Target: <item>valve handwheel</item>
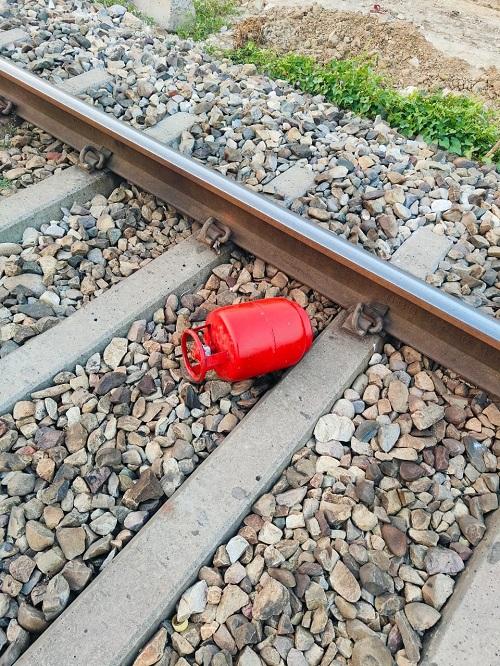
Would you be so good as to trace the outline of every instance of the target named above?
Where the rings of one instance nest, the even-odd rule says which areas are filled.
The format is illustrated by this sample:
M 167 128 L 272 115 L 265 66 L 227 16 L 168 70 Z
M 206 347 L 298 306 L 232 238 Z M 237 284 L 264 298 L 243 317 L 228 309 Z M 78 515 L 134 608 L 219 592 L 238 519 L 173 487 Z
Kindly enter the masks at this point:
M 187 370 L 193 379 L 198 382 L 202 381 L 206 374 L 207 370 L 207 358 L 204 347 L 197 331 L 203 330 L 206 327 L 198 327 L 196 328 L 187 329 L 182 333 L 181 346 L 183 355 Z M 188 342 L 193 342 L 194 348 L 188 349 Z

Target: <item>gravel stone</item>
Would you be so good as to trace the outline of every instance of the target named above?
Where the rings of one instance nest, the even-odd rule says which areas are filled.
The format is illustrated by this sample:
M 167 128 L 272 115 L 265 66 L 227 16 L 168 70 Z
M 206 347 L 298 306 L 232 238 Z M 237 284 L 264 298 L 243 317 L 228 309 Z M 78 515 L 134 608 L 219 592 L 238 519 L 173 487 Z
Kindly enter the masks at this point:
M 58 574 L 49 581 L 46 592 L 43 598 L 42 610 L 46 620 L 52 620 L 60 614 L 64 609 L 68 602 L 70 594 L 70 589 L 68 583 L 62 574 Z
M 217 608 L 216 620 L 219 624 L 223 624 L 228 618 L 239 610 L 248 603 L 249 599 L 248 595 L 236 585 L 228 585 L 224 590 L 219 604 Z
M 162 627 L 145 646 L 134 662 L 132 666 L 151 666 L 158 663 L 163 655 L 168 634 L 166 629 Z
M 432 627 L 439 621 L 441 614 L 432 607 L 424 603 L 416 602 L 406 604 L 404 611 L 413 629 L 420 631 L 424 631 Z
M 348 417 L 335 414 L 327 414 L 319 419 L 314 431 L 314 435 L 319 442 L 326 442 L 333 440 L 344 442 L 349 442 L 354 432 L 354 425 Z
M 464 563 L 457 553 L 449 549 L 438 547 L 433 547 L 428 550 L 425 556 L 425 569 L 429 575 L 439 574 L 439 573 L 455 575 L 464 569 Z
M 352 666 L 393 666 L 394 662 L 388 648 L 383 644 L 381 640 L 375 637 L 367 637 L 355 642 L 352 653 L 351 662 Z
M 269 578 L 268 580 L 257 593 L 253 602 L 252 611 L 253 618 L 257 620 L 266 620 L 274 616 L 281 614 L 289 600 L 289 593 L 286 587 L 273 578 Z
M 499 486 L 497 470 L 500 448 L 495 445 L 498 434 L 482 414 L 491 403 L 485 394 L 464 384 L 456 375 L 437 367 L 409 346 L 387 343 L 340 399 L 350 401 L 355 412 L 338 400 L 331 415 L 349 418 L 355 431 L 348 446 L 330 439 L 323 420 L 309 441 L 296 453 L 275 485 L 257 500 L 236 534 L 248 543 L 230 541 L 216 550 L 210 567 L 201 568 L 198 579 L 208 585 L 205 611 L 190 616 L 190 630 L 201 641 L 211 660 L 222 665 L 228 651 L 238 664 L 244 651 L 248 660 L 278 666 L 282 662 L 313 666 L 324 664 L 418 664 L 425 632 L 437 624 L 442 608 L 454 590 L 454 578 L 465 566 L 483 526 L 483 514 L 496 509 Z M 457 404 L 466 414 L 455 425 L 444 416 L 422 432 L 412 418 L 417 410 L 425 415 L 430 406 L 433 418 L 449 404 Z M 398 380 L 409 390 L 404 410 L 400 412 L 387 405 L 390 386 Z M 378 430 L 392 424 L 398 425 L 398 437 L 388 453 L 379 446 Z M 480 472 L 471 462 L 464 440 L 472 435 L 466 425 L 473 417 L 482 425 L 473 435 L 481 446 L 469 444 L 471 455 L 484 471 Z M 190 647 L 172 638 L 173 651 L 194 666 L 197 658 Z M 343 448 L 338 457 L 330 456 L 326 445 L 335 441 Z M 437 470 L 442 454 L 438 447 L 447 448 L 449 466 Z M 228 557 L 235 543 L 241 543 L 235 562 Z M 228 612 L 225 604 L 237 594 L 241 597 Z M 355 451 L 356 441 L 367 447 L 363 452 Z M 412 451 L 411 461 L 400 455 Z
M 17 617 L 19 624 L 22 628 L 34 633 L 41 633 L 47 628 L 48 622 L 45 618 L 43 612 L 24 602 L 20 604 Z
M 440 573 L 436 575 L 430 576 L 422 587 L 422 592 L 423 600 L 437 610 L 440 610 L 444 605 L 453 592 L 455 582 L 450 576 Z
M 288 296 L 296 289 L 305 297 L 314 332 L 321 330 L 338 310 L 330 302 L 285 276 L 284 287 L 274 287 L 271 282 L 278 272 L 271 266 L 235 251 L 228 263 L 215 269 L 198 291 L 170 297 L 149 321 L 134 323 L 121 341 L 126 340 L 127 348 L 114 370 L 99 352 L 75 368 L 58 374 L 51 385 L 17 403 L 12 413 L 0 419 L 0 482 L 4 489 L 26 490 L 27 495 L 3 496 L 5 538 L 0 549 L 5 573 L 1 588 L 13 598 L 10 621 L 15 622 L 21 602 L 42 612 L 44 622 L 49 622 L 108 564 L 157 509 L 216 447 L 270 386 L 267 377 L 233 384 L 212 379 L 196 386 L 188 382 L 180 362 L 180 334 L 192 318 L 201 323 L 215 304 L 256 299 L 266 295 Z M 251 579 L 257 582 L 263 571 L 257 566 L 247 568 L 250 544 L 256 537 L 256 531 L 236 536 L 225 551 L 225 563 L 236 557 L 233 570 L 207 590 L 204 610 L 199 597 L 192 600 L 192 617 L 202 616 L 222 600 L 230 618 L 241 610 L 249 614 L 254 600 L 240 586 Z M 268 521 L 255 527 L 272 548 L 282 540 L 284 529 Z M 92 212 L 98 220 L 110 204 L 102 198 L 93 201 Z M 234 598 L 243 605 L 237 607 L 222 592 L 223 581 L 234 586 Z M 183 658 L 193 653 L 193 645 L 179 635 L 174 644 L 182 646 Z M 60 583 L 49 589 L 46 585 L 56 577 L 62 575 L 72 596 L 66 599 L 66 584 Z M 294 575 L 279 571 L 275 575 L 289 586 L 294 584 Z M 216 639 L 225 644 L 236 641 L 221 628 Z M 38 613 L 29 612 L 34 633 L 40 629 Z M 306 491 L 299 487 L 297 496 L 288 501 L 301 502 Z M 239 642 L 247 633 L 250 639 L 255 627 L 239 631 Z M 228 416 L 234 417 L 221 429 L 218 425 Z M 270 514 L 274 515 L 277 499 L 273 496 Z M 124 190 L 117 189 L 114 196 L 126 197 Z M 81 209 L 75 208 L 71 214 L 81 215 Z M 14 644 L 7 638 L 6 651 Z
M 226 550 L 229 557 L 231 563 L 237 562 L 248 546 L 248 541 L 239 535 L 237 535 L 231 539 L 226 546 Z
M 199 581 L 186 591 L 182 596 L 178 606 L 177 615 L 177 621 L 180 623 L 187 619 L 194 613 L 202 613 L 205 609 L 207 602 L 207 597 L 208 587 L 206 581 Z
M 330 575 L 330 583 L 333 589 L 347 601 L 351 603 L 358 601 L 361 595 L 361 589 L 356 579 L 343 562 L 339 560 L 335 565 Z
M 54 544 L 54 534 L 42 524 L 36 521 L 31 520 L 26 523 L 26 537 L 29 547 L 36 552 L 42 551 Z
M 67 528 L 61 528 L 56 531 L 56 537 L 59 545 L 67 560 L 72 560 L 85 552 L 86 546 L 85 530 L 81 527 Z

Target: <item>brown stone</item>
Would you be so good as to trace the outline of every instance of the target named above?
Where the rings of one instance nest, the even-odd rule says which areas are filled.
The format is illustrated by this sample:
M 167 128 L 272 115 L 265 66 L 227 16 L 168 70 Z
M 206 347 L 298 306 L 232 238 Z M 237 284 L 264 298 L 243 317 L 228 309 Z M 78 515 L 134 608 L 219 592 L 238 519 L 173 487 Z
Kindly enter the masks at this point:
M 450 405 L 445 408 L 444 416 L 446 421 L 456 426 L 459 426 L 464 423 L 467 417 L 467 414 L 465 410 L 455 405 Z
M 389 550 L 395 555 L 399 557 L 402 557 L 406 554 L 408 546 L 406 534 L 391 524 L 383 524 L 381 528 L 381 534 Z
M 153 394 L 157 389 L 154 380 L 150 375 L 146 374 L 137 384 L 137 389 L 144 395 L 149 396 Z
M 440 445 L 435 448 L 434 453 L 434 468 L 438 471 L 447 471 L 449 464 L 449 450 L 444 446 Z
M 425 476 L 425 472 L 422 467 L 418 464 L 414 462 L 408 461 L 403 461 L 400 466 L 399 473 L 400 477 L 405 481 L 409 482 L 414 481 Z
M 357 580 L 351 572 L 342 561 L 339 560 L 334 567 L 330 576 L 330 583 L 333 589 L 347 601 L 351 603 L 354 603 L 358 601 L 361 595 L 361 589 Z
M 68 427 L 66 431 L 66 438 L 65 443 L 66 447 L 70 453 L 74 453 L 85 447 L 87 440 L 88 435 L 87 432 L 81 423 L 77 422 Z
M 104 395 L 113 389 L 118 387 L 125 383 L 127 376 L 125 372 L 118 372 L 110 372 L 103 375 L 95 387 L 94 391 L 96 395 Z
M 19 607 L 17 618 L 19 625 L 28 631 L 35 633 L 40 633 L 46 629 L 49 623 L 45 618 L 43 612 L 24 602 L 22 602 Z
M 28 582 L 35 567 L 36 563 L 29 557 L 25 555 L 21 555 L 10 563 L 9 567 L 9 571 L 12 576 L 18 581 L 24 583 Z
M 418 631 L 425 631 L 435 625 L 439 621 L 441 614 L 431 606 L 420 602 L 414 602 L 406 605 L 404 610 L 409 622 L 413 628 Z
M 154 474 L 151 468 L 147 468 L 140 476 L 139 480 L 130 488 L 124 494 L 122 502 L 127 507 L 134 510 L 137 509 L 140 503 L 153 499 L 158 499 L 163 496 L 163 489 L 159 481 Z
M 111 474 L 111 469 L 105 466 L 90 471 L 84 478 L 92 493 L 96 493 L 102 486 Z
M 465 450 L 464 444 L 456 439 L 452 438 L 444 438 L 442 444 L 448 449 L 450 456 L 454 456 L 462 454 Z
M 487 417 L 491 424 L 497 427 L 500 427 L 500 410 L 495 403 L 492 403 L 483 410 L 483 414 Z
M 133 666 L 151 666 L 157 663 L 163 655 L 167 638 L 167 632 L 166 628 L 162 627 L 160 629 L 146 645 L 141 651 L 140 653 L 133 663 Z

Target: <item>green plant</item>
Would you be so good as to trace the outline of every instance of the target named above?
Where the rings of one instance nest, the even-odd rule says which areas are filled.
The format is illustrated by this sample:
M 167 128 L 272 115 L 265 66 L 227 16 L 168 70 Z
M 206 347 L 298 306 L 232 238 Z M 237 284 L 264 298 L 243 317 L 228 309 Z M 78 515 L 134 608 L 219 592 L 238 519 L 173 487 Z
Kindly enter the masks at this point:
M 1 178 L 0 176 L 0 190 L 8 188 L 10 185 L 10 181 L 4 178 Z
M 487 108 L 480 102 L 462 95 L 445 95 L 441 93 L 427 93 L 418 91 L 405 95 L 389 86 L 385 79 L 373 70 L 371 61 L 366 59 L 333 60 L 323 66 L 310 57 L 296 54 L 279 55 L 268 49 L 262 49 L 250 42 L 240 48 L 225 53 L 234 62 L 255 64 L 259 70 L 273 77 L 286 80 L 308 93 L 324 95 L 327 100 L 341 107 L 370 118 L 379 115 L 400 132 L 409 137 L 420 136 L 426 141 L 457 154 L 472 158 L 481 158 L 486 155 L 500 138 L 500 117 L 498 112 Z M 500 162 L 500 148 L 490 156 L 493 161 Z
M 195 13 L 189 17 L 187 21 L 177 30 L 177 34 L 184 39 L 190 38 L 196 41 L 206 39 L 210 34 L 218 32 L 226 23 L 228 18 L 235 13 L 236 9 L 235 0 L 194 0 L 194 7 Z

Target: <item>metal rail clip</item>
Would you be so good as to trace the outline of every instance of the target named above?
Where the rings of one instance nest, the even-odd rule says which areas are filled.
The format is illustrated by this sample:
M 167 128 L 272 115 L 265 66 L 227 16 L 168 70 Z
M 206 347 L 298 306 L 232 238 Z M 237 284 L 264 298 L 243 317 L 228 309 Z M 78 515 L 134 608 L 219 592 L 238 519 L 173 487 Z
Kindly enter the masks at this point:
M 360 303 L 349 308 L 347 317 L 341 327 L 360 337 L 363 337 L 368 334 L 376 334 L 382 332 L 384 325 L 384 318 L 388 310 L 388 306 L 378 303 Z
M 197 234 L 197 239 L 202 242 L 215 249 L 216 249 L 228 241 L 231 235 L 231 230 L 228 226 L 212 217 L 208 217 Z
M 14 106 L 13 102 L 1 96 L 0 97 L 0 114 L 5 116 L 9 115 L 13 112 L 14 108 Z
M 98 148 L 90 144 L 86 144 L 81 150 L 79 156 L 80 166 L 89 171 L 102 170 L 106 164 L 107 161 L 111 155 L 111 151 L 102 147 Z

